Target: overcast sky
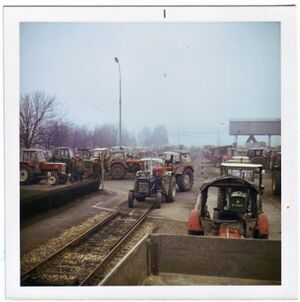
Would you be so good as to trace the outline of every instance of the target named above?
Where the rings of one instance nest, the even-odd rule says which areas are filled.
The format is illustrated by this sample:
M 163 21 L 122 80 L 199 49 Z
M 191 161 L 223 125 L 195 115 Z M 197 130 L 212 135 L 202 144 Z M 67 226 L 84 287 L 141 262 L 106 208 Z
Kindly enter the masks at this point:
M 122 77 L 122 101 L 123 127 L 136 133 L 145 126 L 167 125 L 170 143 L 179 143 L 189 145 L 217 144 L 219 131 L 221 144 L 230 143 L 235 139 L 229 136 L 229 118 L 280 118 L 280 24 L 273 22 L 243 22 L 221 23 L 216 23 L 20 23 L 20 38 L 21 94 L 42 90 L 47 94 L 55 95 L 67 117 L 77 125 L 86 125 L 92 128 L 97 124 L 110 123 L 118 124 L 119 114 L 119 72 L 114 57 L 119 57 Z

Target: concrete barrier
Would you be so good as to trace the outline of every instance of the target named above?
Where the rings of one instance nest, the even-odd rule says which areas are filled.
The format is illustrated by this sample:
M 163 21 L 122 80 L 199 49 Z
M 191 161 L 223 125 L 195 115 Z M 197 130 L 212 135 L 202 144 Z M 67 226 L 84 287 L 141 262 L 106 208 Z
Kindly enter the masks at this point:
M 149 236 L 147 235 L 125 256 L 113 270 L 110 274 L 107 275 L 105 279 L 103 279 L 100 285 L 141 285 L 146 278 L 150 273 L 149 249 Z
M 281 278 L 281 242 L 272 240 L 242 239 L 232 239 L 213 237 L 181 236 L 175 235 L 163 235 L 153 234 L 141 241 L 119 264 L 102 282 L 101 285 L 141 285 L 146 277 L 146 273 L 154 275 L 158 275 L 161 273 L 167 273 L 231 278 L 274 281 L 274 284 L 280 284 Z
M 99 180 L 89 179 L 91 180 L 85 180 L 83 183 L 79 182 L 65 186 L 56 186 L 49 190 L 31 190 L 27 186 L 25 190 L 21 186 L 20 194 L 20 216 L 21 220 L 28 218 L 40 213 L 59 207 L 79 198 L 89 193 L 97 191 L 99 188 Z

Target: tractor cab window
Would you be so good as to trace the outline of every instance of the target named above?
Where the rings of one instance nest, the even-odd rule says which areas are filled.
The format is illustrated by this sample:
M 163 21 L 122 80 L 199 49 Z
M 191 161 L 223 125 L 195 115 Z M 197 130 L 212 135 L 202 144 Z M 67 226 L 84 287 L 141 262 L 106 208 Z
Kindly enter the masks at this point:
M 61 149 L 60 152 L 60 156 L 63 157 L 68 157 L 69 153 L 67 149 Z
M 254 175 L 252 170 L 235 169 L 228 169 L 227 171 L 227 175 L 235 176 L 240 177 L 246 179 L 250 181 L 253 181 L 253 177 Z
M 93 151 L 92 153 L 92 157 L 95 158 L 99 158 L 100 157 L 100 153 L 102 152 L 99 151 Z
M 145 171 L 150 171 L 154 167 L 163 166 L 163 164 L 162 160 L 146 160 L 144 161 L 143 162 L 143 166 Z
M 115 159 L 121 159 L 125 158 L 125 156 L 124 152 L 113 152 L 111 155 L 112 158 Z
M 253 150 L 249 150 L 248 155 L 250 157 L 254 157 L 255 155 L 255 151 Z
M 256 150 L 256 156 L 263 156 L 263 150 Z
M 74 153 L 72 149 L 70 149 L 68 150 L 69 156 L 70 158 L 74 157 Z
M 81 151 L 81 155 L 83 159 L 89 159 L 90 157 L 90 153 L 87 151 Z
M 181 157 L 181 161 L 184 162 L 190 162 L 191 160 L 189 154 L 182 154 Z
M 30 161 L 30 152 L 26 151 L 24 151 L 23 154 L 23 159 L 21 160 L 26 161 Z
M 40 152 L 32 153 L 35 154 L 36 158 L 39 162 L 46 161 L 44 154 L 41 150 Z

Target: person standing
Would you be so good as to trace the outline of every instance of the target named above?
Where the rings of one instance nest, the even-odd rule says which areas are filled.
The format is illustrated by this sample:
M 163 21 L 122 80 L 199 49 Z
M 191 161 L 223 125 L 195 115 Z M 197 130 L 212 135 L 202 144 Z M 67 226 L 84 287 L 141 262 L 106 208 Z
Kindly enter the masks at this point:
M 79 159 L 76 164 L 76 168 L 79 178 L 80 182 L 84 181 L 83 180 L 83 178 L 84 170 L 85 170 L 84 165 L 82 159 L 83 158 L 79 158 Z

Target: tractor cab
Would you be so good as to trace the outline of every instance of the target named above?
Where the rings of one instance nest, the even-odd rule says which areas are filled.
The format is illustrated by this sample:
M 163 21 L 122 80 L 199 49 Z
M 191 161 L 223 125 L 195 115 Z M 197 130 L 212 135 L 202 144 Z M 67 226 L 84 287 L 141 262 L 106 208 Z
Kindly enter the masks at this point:
M 194 235 L 201 235 L 225 237 L 246 238 L 268 238 L 269 230 L 268 220 L 266 216 L 262 211 L 259 187 L 254 183 L 244 178 L 237 176 L 229 176 L 221 176 L 206 182 L 201 186 L 194 210 L 190 214 L 188 222 L 188 233 Z M 209 191 L 213 198 L 209 198 Z
M 262 195 L 264 188 L 264 186 L 262 182 L 262 177 L 265 172 L 262 165 L 261 164 L 241 163 L 233 162 L 222 163 L 220 167 L 220 176 L 234 176 L 242 178 L 254 183 L 257 185 Z
M 162 176 L 164 168 L 164 161 L 160 158 L 145 158 L 140 160 L 142 169 L 143 170 L 137 171 L 137 176 L 143 174 L 153 176 Z
M 128 206 L 133 208 L 134 200 L 141 201 L 145 200 L 146 197 L 156 197 L 156 204 L 159 209 L 161 205 L 162 197 L 163 195 L 166 201 L 170 202 L 174 201 L 176 192 L 176 180 L 174 174 L 170 171 L 166 171 L 165 167 L 164 160 L 160 158 L 145 158 L 140 160 L 141 165 L 142 169 L 136 172 L 136 177 L 134 181 L 134 190 L 129 190 L 128 201 Z

